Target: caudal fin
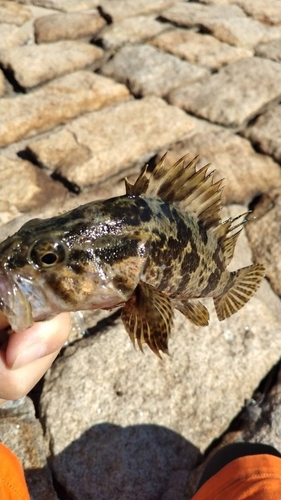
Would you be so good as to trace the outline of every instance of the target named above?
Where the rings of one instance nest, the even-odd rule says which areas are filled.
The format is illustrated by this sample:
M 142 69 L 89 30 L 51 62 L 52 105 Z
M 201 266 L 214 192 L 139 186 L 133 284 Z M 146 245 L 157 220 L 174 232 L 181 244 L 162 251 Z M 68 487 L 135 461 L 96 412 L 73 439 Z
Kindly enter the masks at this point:
M 229 317 L 243 307 L 256 292 L 265 273 L 265 267 L 261 264 L 256 264 L 241 269 L 232 273 L 233 277 L 233 281 L 230 287 L 224 293 L 219 296 L 214 298 L 214 303 L 218 319 L 221 321 Z

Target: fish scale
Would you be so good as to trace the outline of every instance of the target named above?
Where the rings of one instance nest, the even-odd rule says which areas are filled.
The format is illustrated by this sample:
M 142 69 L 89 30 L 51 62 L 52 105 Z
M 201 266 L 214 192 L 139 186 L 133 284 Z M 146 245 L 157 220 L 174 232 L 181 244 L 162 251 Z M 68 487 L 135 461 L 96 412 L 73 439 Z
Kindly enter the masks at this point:
M 62 215 L 45 220 L 35 219 L 27 223 L 16 233 L 0 244 L 0 307 L 14 330 L 19 331 L 28 328 L 34 321 L 47 320 L 59 312 L 122 307 L 121 318 L 131 339 L 141 349 L 144 342 L 158 355 L 168 352 L 168 340 L 172 326 L 174 309 L 177 309 L 196 325 L 205 326 L 209 321 L 208 309 L 197 299 L 204 297 L 213 297 L 218 320 L 223 320 L 240 309 L 255 293 L 265 272 L 263 264 L 255 264 L 230 273 L 226 267 L 232 259 L 236 242 L 243 225 L 246 221 L 245 214 L 235 219 L 221 220 L 221 181 L 214 182 L 214 172 L 209 172 L 209 164 L 197 170 L 198 156 L 189 162 L 186 155 L 170 167 L 166 164 L 164 156 L 150 173 L 146 167 L 133 184 L 125 180 L 126 194 L 115 198 L 89 203 Z

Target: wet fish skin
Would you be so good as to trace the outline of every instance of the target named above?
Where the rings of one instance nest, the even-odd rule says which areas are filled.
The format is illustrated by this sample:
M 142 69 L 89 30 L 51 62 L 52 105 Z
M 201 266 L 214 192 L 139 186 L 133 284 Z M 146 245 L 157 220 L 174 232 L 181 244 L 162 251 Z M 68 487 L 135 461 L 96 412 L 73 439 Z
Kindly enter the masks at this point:
M 234 220 L 230 219 L 222 223 L 220 216 L 221 202 L 221 182 L 213 183 L 213 173 L 208 174 L 208 165 L 197 171 L 195 159 L 188 163 L 185 156 L 169 169 L 162 159 L 150 175 L 145 168 L 134 184 L 126 183 L 126 195 L 108 200 L 93 202 L 61 215 L 45 220 L 36 219 L 27 223 L 14 235 L 0 245 L 0 306 L 15 330 L 25 329 L 35 320 L 47 319 L 59 312 L 100 308 L 109 309 L 122 306 L 122 321 L 133 342 L 137 341 L 140 349 L 145 342 L 159 356 L 159 351 L 168 352 L 168 340 L 173 318 L 173 309 L 177 307 L 191 322 L 202 326 L 208 324 L 209 316 L 207 309 L 196 299 L 203 297 L 213 297 L 219 320 L 225 319 L 243 306 L 255 292 L 264 274 L 264 267 L 259 263 L 231 274 L 226 268 L 231 260 L 240 230 L 235 230 L 244 220 L 234 227 Z

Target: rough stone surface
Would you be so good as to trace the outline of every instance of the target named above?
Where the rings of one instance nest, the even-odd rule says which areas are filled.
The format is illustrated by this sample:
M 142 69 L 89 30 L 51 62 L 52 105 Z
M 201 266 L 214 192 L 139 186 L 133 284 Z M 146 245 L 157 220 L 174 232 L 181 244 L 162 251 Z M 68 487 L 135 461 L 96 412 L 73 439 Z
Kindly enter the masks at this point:
M 205 22 L 225 19 L 230 18 L 234 19 L 238 17 L 242 18 L 246 18 L 245 14 L 242 9 L 235 5 L 220 5 L 208 6 L 193 2 L 178 2 L 168 9 L 162 12 L 162 17 L 166 20 L 171 22 L 179 26 L 191 27 L 200 26 Z
M 111 50 L 115 50 L 126 44 L 140 43 L 153 37 L 169 28 L 169 26 L 156 20 L 154 17 L 148 16 L 136 16 L 138 17 L 129 18 L 112 25 L 103 31 L 99 39 L 105 49 Z
M 4 95 L 5 91 L 5 78 L 3 73 L 1 69 L 0 72 L 0 96 Z
M 237 4 L 250 16 L 266 24 L 271 24 L 276 25 L 281 24 L 281 15 L 280 0 L 237 0 Z
M 71 182 L 82 187 L 106 180 L 117 174 L 124 177 L 126 170 L 142 159 L 142 163 L 162 148 L 168 149 L 172 143 L 183 138 L 190 133 L 194 125 L 193 119 L 180 110 L 168 105 L 161 98 L 151 97 L 137 101 L 130 101 L 114 107 L 109 107 L 97 113 L 88 114 L 74 121 L 67 129 L 68 133 L 58 132 L 51 141 L 49 146 L 47 140 L 33 146 L 30 142 L 28 148 L 34 153 L 41 164 L 47 165 L 57 171 Z M 69 160 L 73 146 L 73 137 L 75 137 L 75 142 L 91 153 L 91 158 L 83 163 L 79 161 L 75 164 L 70 164 Z M 52 150 L 53 141 L 58 144 L 60 155 L 55 159 Z M 173 123 L 171 128 L 166 128 L 166 123 Z
M 243 128 L 247 122 L 271 104 L 280 100 L 281 94 L 281 66 L 275 62 L 256 57 L 252 58 L 243 59 L 223 68 L 216 74 L 207 79 L 202 82 L 198 82 L 177 88 L 169 94 L 169 101 L 173 104 L 181 107 L 188 111 L 213 122 L 227 126 L 237 128 Z
M 265 153 L 272 155 L 275 159 L 281 163 L 281 105 L 270 109 L 266 112 L 258 117 L 253 124 L 250 125 L 243 133 L 246 137 L 250 139 L 252 143 Z
M 138 46 L 128 46 L 121 48 L 119 52 L 106 64 L 102 67 L 102 74 L 112 77 L 121 82 L 126 82 L 133 94 L 138 95 L 153 95 L 164 96 L 170 91 L 176 87 L 202 79 L 208 75 L 207 70 L 188 63 L 148 45 L 140 45 Z
M 58 500 L 52 484 L 51 472 L 47 463 L 47 456 L 42 427 L 39 421 L 35 417 L 35 411 L 32 401 L 28 398 L 24 398 L 13 404 L 9 403 L 0 409 L 0 440 L 16 454 L 23 466 L 28 487 L 32 499 L 49 500 Z
M 212 36 L 178 28 L 160 34 L 151 40 L 150 43 L 162 50 L 170 52 L 177 56 L 185 59 L 194 64 L 199 64 L 200 66 L 204 66 L 210 69 L 217 69 L 224 65 L 233 63 L 242 58 L 249 57 L 253 54 L 251 50 L 240 47 L 234 47 L 228 44 L 221 42 Z
M 147 0 L 134 0 L 133 2 L 129 0 L 116 0 L 113 2 L 110 0 L 103 0 L 100 4 L 101 9 L 103 13 L 107 16 L 109 16 L 111 20 L 115 22 L 123 19 L 127 17 L 131 17 L 143 14 L 148 14 L 160 12 L 164 9 L 167 8 L 178 1 L 176 0 L 150 0 L 148 3 Z
M 255 258 L 264 263 L 266 267 L 268 278 L 275 293 L 281 296 L 281 261 L 280 257 L 281 239 L 281 227 L 280 223 L 281 217 L 281 190 L 280 187 L 264 195 L 260 199 L 253 210 L 253 214 L 256 218 L 254 224 L 249 224 L 247 228 L 247 233 Z M 262 240 L 262 245 L 258 243 Z
M 28 45 L 21 47 L 16 47 L 8 49 L 0 54 L 0 61 L 5 69 L 12 70 L 17 81 L 21 86 L 26 88 L 35 86 L 64 74 L 68 72 L 78 70 L 93 64 L 102 57 L 103 52 L 100 48 L 78 41 L 61 41 L 52 44 Z M 30 71 L 25 71 L 28 66 Z
M 41 402 L 41 412 L 48 429 L 53 458 L 52 465 L 58 479 L 75 499 L 88 497 L 95 486 L 97 498 L 119 498 L 130 499 L 133 490 L 136 498 L 158 498 L 161 492 L 169 491 L 169 498 L 186 499 L 181 492 L 182 485 L 174 479 L 181 470 L 186 479 L 189 475 L 190 467 L 196 453 L 195 447 L 203 451 L 216 435 L 220 434 L 246 398 L 250 397 L 260 379 L 278 359 L 281 346 L 280 316 L 263 303 L 264 294 L 272 300 L 277 300 L 265 282 L 259 294 L 242 309 L 239 314 L 222 323 L 217 322 L 212 306 L 208 303 L 211 313 L 210 326 L 202 329 L 195 327 L 177 313 L 170 345 L 171 357 L 160 361 L 145 349 L 145 356 L 133 349 L 120 322 L 103 333 L 98 340 L 94 338 L 83 341 L 83 348 L 69 348 L 64 359 L 56 361 L 47 378 Z M 248 263 L 249 255 L 245 239 L 241 236 L 235 266 Z M 72 471 L 83 471 L 84 479 L 82 483 Z M 175 455 L 174 442 L 178 443 L 178 450 Z M 155 476 L 152 481 L 150 472 L 153 468 Z M 162 458 L 156 467 L 157 456 Z M 224 398 L 218 398 L 217 394 L 225 394 Z M 83 398 L 78 390 L 83 387 Z M 60 425 L 62 417 L 65 425 Z
M 49 179 L 47 175 L 28 161 L 20 160 L 12 160 L 2 155 L 0 165 L 0 199 L 9 201 L 10 205 L 15 207 L 18 211 L 23 212 L 27 211 L 39 206 L 47 204 L 52 198 L 52 203 L 58 206 L 66 192 L 65 188 L 59 183 L 55 183 Z M 2 223 L 7 221 L 5 217 Z
M 26 23 L 20 27 L 6 23 L 0 23 L 0 31 L 1 35 L 0 40 L 0 53 L 12 47 L 21 45 L 29 43 L 33 41 L 34 37 L 31 23 Z
M 29 8 L 19 4 L 19 3 L 12 1 L 4 0 L 0 0 L 0 18 L 2 23 L 14 24 L 15 25 L 20 26 L 30 19 L 33 16 Z
M 100 0 L 79 0 L 79 2 L 76 0 L 21 0 L 22 3 L 30 3 L 34 5 L 46 8 L 67 12 L 77 12 L 86 10 L 91 9 L 96 7 L 100 4 Z
M 37 18 L 34 23 L 35 37 L 37 43 L 41 43 L 52 42 L 65 39 L 75 39 L 81 37 L 87 37 L 95 35 L 98 31 L 104 27 L 106 23 L 97 10 L 88 12 L 64 13 L 54 14 Z
M 5 146 L 24 137 L 36 134 L 41 131 L 50 129 L 84 112 L 91 111 L 121 100 L 128 98 L 128 92 L 126 87 L 111 80 L 98 75 L 85 71 L 81 71 L 59 78 L 30 94 L 22 95 L 12 98 L 3 98 L 1 104 L 0 146 Z
M 256 55 L 258 56 L 267 58 L 277 62 L 281 62 L 281 38 L 275 40 L 273 40 L 269 42 L 260 44 L 256 47 L 255 52 Z
M 217 169 L 216 179 L 225 178 L 223 194 L 223 200 L 224 204 L 235 203 L 249 204 L 255 197 L 272 189 L 277 186 L 281 186 L 281 170 L 278 164 L 273 161 L 270 157 L 256 153 L 251 146 L 250 142 L 222 128 L 213 129 L 212 126 L 202 126 L 197 129 L 194 126 L 194 134 L 171 149 L 166 160 L 171 164 L 188 152 L 191 158 L 200 153 L 200 165 L 211 163 L 211 170 Z M 158 156 L 158 159 L 165 152 L 161 151 Z
M 275 28 L 268 27 L 259 22 L 249 18 L 235 17 L 237 18 L 230 18 L 208 19 L 202 21 L 202 26 L 213 34 L 217 38 L 227 43 L 238 46 L 242 46 L 250 48 L 254 47 L 259 43 L 268 41 L 280 37 L 280 30 Z

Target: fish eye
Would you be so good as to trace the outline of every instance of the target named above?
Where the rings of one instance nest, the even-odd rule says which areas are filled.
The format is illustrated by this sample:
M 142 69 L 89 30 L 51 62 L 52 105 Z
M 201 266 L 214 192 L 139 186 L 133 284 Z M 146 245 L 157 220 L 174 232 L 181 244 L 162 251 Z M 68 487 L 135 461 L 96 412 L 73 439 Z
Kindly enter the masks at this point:
M 66 249 L 65 245 L 61 242 L 56 240 L 44 239 L 36 242 L 31 248 L 29 252 L 29 260 L 34 264 L 39 267 L 44 268 L 48 268 L 56 265 L 60 263 L 65 260 L 66 254 Z

